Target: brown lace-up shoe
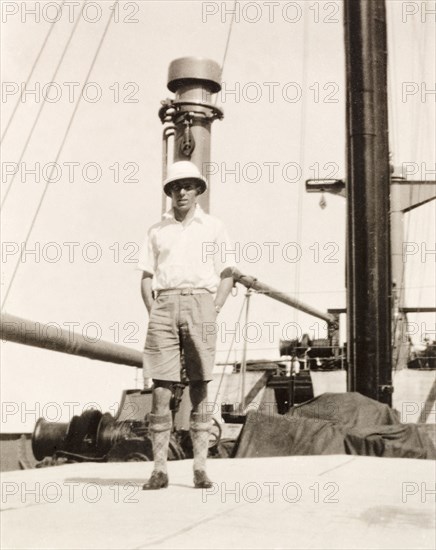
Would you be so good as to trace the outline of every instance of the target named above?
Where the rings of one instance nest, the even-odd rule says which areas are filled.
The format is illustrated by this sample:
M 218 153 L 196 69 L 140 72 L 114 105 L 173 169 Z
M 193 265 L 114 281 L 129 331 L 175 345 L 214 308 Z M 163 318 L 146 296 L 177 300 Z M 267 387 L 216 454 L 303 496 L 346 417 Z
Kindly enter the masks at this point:
M 154 470 L 151 476 L 147 482 L 143 485 L 142 490 L 157 490 L 163 488 L 168 488 L 168 476 L 166 472 L 158 471 Z
M 212 487 L 213 486 L 213 482 L 209 479 L 205 471 L 203 470 L 194 470 L 194 484 L 195 488 L 207 489 Z

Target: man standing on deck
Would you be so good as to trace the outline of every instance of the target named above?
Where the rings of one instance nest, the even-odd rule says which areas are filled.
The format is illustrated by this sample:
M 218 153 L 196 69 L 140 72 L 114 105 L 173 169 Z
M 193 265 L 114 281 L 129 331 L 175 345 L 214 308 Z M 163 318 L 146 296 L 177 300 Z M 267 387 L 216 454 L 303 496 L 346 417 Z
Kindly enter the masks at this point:
M 168 168 L 168 176 L 164 182 L 164 191 L 172 200 L 172 209 L 164 215 L 162 220 L 149 229 L 138 267 L 142 270 L 141 293 L 149 315 L 149 323 L 144 352 L 144 383 L 147 388 L 153 379 L 152 410 L 150 420 L 154 459 L 154 467 L 151 477 L 143 486 L 144 490 L 164 488 L 168 486 L 167 461 L 168 449 L 172 425 L 170 406 L 173 385 L 181 380 L 181 352 L 183 356 L 192 406 L 190 428 L 194 457 L 194 487 L 207 489 L 213 485 L 206 473 L 206 464 L 211 418 L 207 411 L 207 383 L 211 380 L 215 354 L 216 335 L 203 330 L 205 323 L 214 323 L 233 285 L 232 268 L 221 263 L 222 247 L 228 247 L 228 237 L 222 222 L 204 212 L 197 203 L 197 196 L 205 191 L 207 184 L 194 163 L 187 161 L 178 161 Z M 214 248 L 215 254 L 205 254 L 211 244 Z

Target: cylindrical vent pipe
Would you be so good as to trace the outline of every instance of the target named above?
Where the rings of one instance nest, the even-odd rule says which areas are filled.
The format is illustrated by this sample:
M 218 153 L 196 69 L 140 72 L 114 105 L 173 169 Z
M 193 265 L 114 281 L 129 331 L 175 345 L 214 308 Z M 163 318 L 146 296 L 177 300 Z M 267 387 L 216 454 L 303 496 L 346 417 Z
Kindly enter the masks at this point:
M 221 90 L 221 67 L 214 61 L 209 59 L 193 57 L 187 57 L 173 60 L 169 67 L 167 88 L 176 95 L 173 99 L 163 100 L 159 115 L 162 122 L 170 124 L 174 131 L 173 161 L 188 160 L 194 163 L 208 181 L 208 190 L 199 197 L 199 203 L 205 211 L 209 211 L 210 184 L 209 179 L 210 171 L 211 125 L 214 120 L 223 118 L 223 112 L 212 102 L 212 96 Z M 164 180 L 166 171 L 164 166 L 163 175 Z M 167 144 L 164 142 L 164 149 L 167 150 Z

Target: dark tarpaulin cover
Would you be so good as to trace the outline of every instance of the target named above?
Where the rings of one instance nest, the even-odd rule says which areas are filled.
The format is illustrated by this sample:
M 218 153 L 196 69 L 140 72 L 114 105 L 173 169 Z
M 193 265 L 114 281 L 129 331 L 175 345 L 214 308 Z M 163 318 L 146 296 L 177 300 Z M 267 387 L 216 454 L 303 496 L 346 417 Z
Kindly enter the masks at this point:
M 303 404 L 293 407 L 284 415 L 251 411 L 248 415 L 237 446 L 236 457 L 251 457 L 338 454 L 417 458 L 436 458 L 436 449 L 425 431 L 420 432 L 416 424 L 402 424 L 398 412 L 388 406 L 354 392 L 348 393 L 325 393 Z
M 362 427 L 399 424 L 401 422 L 399 412 L 385 404 L 379 402 L 355 392 L 341 393 L 331 393 L 327 392 L 302 404 L 292 407 L 286 414 L 286 416 L 297 417 L 302 417 L 325 420 L 340 424 L 345 427 L 350 427 L 357 428 Z
M 320 420 L 316 421 L 304 418 L 296 419 L 273 413 L 266 413 L 249 411 L 237 447 L 236 457 L 257 457 L 301 455 L 346 454 L 343 432 L 331 422 Z

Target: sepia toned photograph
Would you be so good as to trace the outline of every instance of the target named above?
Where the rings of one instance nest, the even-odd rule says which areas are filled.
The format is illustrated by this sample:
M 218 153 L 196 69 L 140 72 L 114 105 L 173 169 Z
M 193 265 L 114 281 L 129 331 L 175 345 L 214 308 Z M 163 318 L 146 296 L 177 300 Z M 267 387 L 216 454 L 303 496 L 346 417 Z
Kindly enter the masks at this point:
M 5 549 L 146 549 L 433 550 L 436 538 L 436 1 L 375 0 L 0 0 L 1 146 L 1 431 L 1 547 Z

